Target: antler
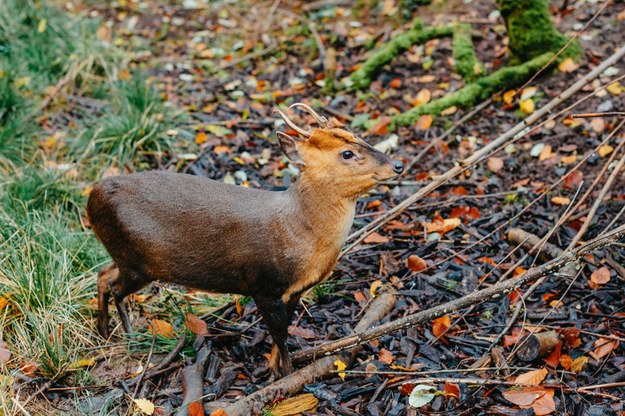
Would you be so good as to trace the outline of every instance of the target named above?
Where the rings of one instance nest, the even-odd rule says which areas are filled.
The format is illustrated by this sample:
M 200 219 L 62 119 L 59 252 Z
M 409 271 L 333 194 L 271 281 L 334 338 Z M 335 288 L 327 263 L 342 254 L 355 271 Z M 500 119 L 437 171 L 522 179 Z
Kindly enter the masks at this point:
M 277 109 L 274 109 L 273 112 L 278 114 L 283 120 L 287 126 L 294 130 L 299 134 L 307 138 L 311 136 L 312 132 L 309 130 L 305 130 L 299 127 L 291 120 L 281 111 Z
M 318 114 L 309 106 L 305 104 L 301 103 L 294 103 L 288 108 L 292 109 L 296 107 L 299 107 L 303 109 L 311 115 L 315 120 L 322 128 L 326 127 L 328 120 L 327 118 L 322 116 Z

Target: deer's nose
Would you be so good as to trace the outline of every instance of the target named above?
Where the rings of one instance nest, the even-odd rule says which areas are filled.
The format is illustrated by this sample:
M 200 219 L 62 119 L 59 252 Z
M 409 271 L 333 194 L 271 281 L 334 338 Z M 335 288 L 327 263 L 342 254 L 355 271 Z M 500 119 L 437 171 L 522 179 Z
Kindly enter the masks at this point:
M 393 164 L 393 171 L 398 174 L 400 174 L 403 172 L 404 168 L 404 166 L 402 162 L 400 161 L 394 161 Z

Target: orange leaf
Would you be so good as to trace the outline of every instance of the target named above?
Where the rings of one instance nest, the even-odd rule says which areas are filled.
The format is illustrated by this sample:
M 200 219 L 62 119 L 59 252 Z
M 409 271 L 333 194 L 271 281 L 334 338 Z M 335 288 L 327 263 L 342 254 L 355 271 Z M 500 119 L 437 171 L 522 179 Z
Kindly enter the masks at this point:
M 204 409 L 201 403 L 196 401 L 189 404 L 188 409 L 188 415 L 191 416 L 204 416 Z
M 449 218 L 451 219 L 437 220 L 433 221 L 435 222 L 425 224 L 426 229 L 427 233 L 438 232 L 442 234 L 452 230 L 457 227 L 461 224 L 461 220 L 458 218 Z
M 206 322 L 202 320 L 198 317 L 190 313 L 185 313 L 185 325 L 190 331 L 196 335 L 207 335 L 208 331 Z
M 406 260 L 406 264 L 409 269 L 414 272 L 419 272 L 426 269 L 427 267 L 425 260 L 418 256 L 413 254 L 409 256 Z
M 449 382 L 445 382 L 444 387 L 444 392 L 446 396 L 450 396 L 454 397 L 458 399 L 460 398 L 460 390 L 458 384 L 453 383 Z
M 364 302 L 365 304 L 367 301 L 367 299 L 363 293 L 359 291 L 358 291 L 354 293 L 354 297 L 357 302 L 360 303 Z
M 213 152 L 218 153 L 231 153 L 232 151 L 232 149 L 227 146 L 220 145 L 213 147 Z
M 525 408 L 529 407 L 539 398 L 546 394 L 546 389 L 541 387 L 527 386 L 519 388 L 516 387 L 503 392 L 503 397 L 507 400 L 517 405 Z
M 570 202 L 570 198 L 566 197 L 552 197 L 551 200 L 552 203 L 556 205 L 568 205 Z
M 489 157 L 487 161 L 487 166 L 490 171 L 495 173 L 501 170 L 504 166 L 504 164 L 503 159 L 496 157 Z
M 544 379 L 548 373 L 547 368 L 541 368 L 543 369 L 529 371 L 516 377 L 515 383 L 531 385 L 537 385 L 541 383 Z
M 362 241 L 365 243 L 371 244 L 380 243 L 386 243 L 389 241 L 389 237 L 383 236 L 376 232 L 370 234 Z
M 558 65 L 558 69 L 562 72 L 565 73 L 569 73 L 574 71 L 580 66 L 574 62 L 573 59 L 569 57 L 564 60 Z
M 492 259 L 492 258 L 484 256 L 484 257 L 479 258 L 477 261 L 496 267 L 497 266 L 497 262 Z
M 569 355 L 565 354 L 562 354 L 560 357 L 559 362 L 562 367 L 566 370 L 569 371 L 571 368 L 573 360 L 572 359 Z
M 451 326 L 451 321 L 450 316 L 446 315 L 444 316 L 433 320 L 432 327 L 432 332 L 434 336 L 438 338 L 442 337 Z
M 171 324 L 165 321 L 158 319 L 152 319 L 150 326 L 150 333 L 163 336 L 167 338 L 174 338 L 174 330 Z
M 382 287 L 382 282 L 379 280 L 373 281 L 370 287 L 370 293 L 371 297 L 374 297 L 376 294 L 377 290 L 381 285 Z
M 607 338 L 598 338 L 594 343 L 595 349 L 592 354 L 594 359 L 598 360 L 608 355 L 619 346 L 618 341 L 606 339 Z
M 592 272 L 589 283 L 589 286 L 594 289 L 609 282 L 610 280 L 610 270 L 604 266 Z
M 565 328 L 558 330 L 565 342 L 565 345 L 569 348 L 578 348 L 581 344 L 581 340 L 579 337 L 580 329 L 572 327 L 568 328 Z
M 200 145 L 206 142 L 208 137 L 206 133 L 202 131 L 197 133 L 194 140 L 196 144 L 200 144 Z
M 371 134 L 376 135 L 386 135 L 388 132 L 388 127 L 391 123 L 392 122 L 391 118 L 387 116 L 384 116 L 379 118 L 379 122 L 372 127 L 368 130 Z
M 433 119 L 431 115 L 427 114 L 420 117 L 419 118 L 416 123 L 415 128 L 418 131 L 422 130 L 426 130 L 430 128 L 433 122 Z
M 210 416 L 228 416 L 228 415 L 223 409 L 219 408 L 211 412 Z
M 562 342 L 558 342 L 555 347 L 553 351 L 549 356 L 544 359 L 545 363 L 553 368 L 557 367 L 560 361 L 561 353 Z
M 390 83 L 390 87 L 394 89 L 398 89 L 401 87 L 402 83 L 400 78 L 393 78 Z
M 554 389 L 547 389 L 545 394 L 537 399 L 531 406 L 536 416 L 540 416 L 547 415 L 554 412 L 556 408 L 555 402 L 553 398 L 554 394 Z
M 391 364 L 395 359 L 393 354 L 388 350 L 384 348 L 383 347 L 380 351 L 379 356 L 379 361 L 383 363 L 384 364 Z
M 564 178 L 563 183 L 564 187 L 570 190 L 573 190 L 577 188 L 582 181 L 583 179 L 583 173 L 578 170 L 574 170 L 576 171 L 572 171 L 569 175 Z

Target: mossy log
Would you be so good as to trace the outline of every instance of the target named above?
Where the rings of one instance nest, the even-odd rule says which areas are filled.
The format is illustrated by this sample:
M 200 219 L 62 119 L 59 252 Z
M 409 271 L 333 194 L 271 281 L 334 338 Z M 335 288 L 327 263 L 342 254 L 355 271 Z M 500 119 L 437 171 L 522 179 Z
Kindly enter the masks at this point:
M 471 38 L 473 30 L 471 26 L 467 24 L 462 23 L 455 26 L 453 31 L 452 46 L 453 56 L 455 63 L 456 72 L 468 82 L 472 82 L 485 74 L 485 69 L 483 65 L 478 59 L 476 55 L 474 46 Z
M 547 0 L 497 0 L 499 9 L 505 21 L 509 38 L 509 47 L 512 57 L 511 63 L 525 62 L 547 52 L 556 52 L 568 42 L 568 38 L 557 30 L 552 23 Z M 579 56 L 581 52 L 579 44 L 576 39 L 559 58 L 570 57 L 574 58 Z
M 410 125 L 417 121 L 419 117 L 426 114 L 437 115 L 446 109 L 453 106 L 466 107 L 472 106 L 478 102 L 487 98 L 494 93 L 498 91 L 504 91 L 517 86 L 528 80 L 531 76 L 547 64 L 554 55 L 551 51 L 541 55 L 521 64 L 513 66 L 505 67 L 487 76 L 481 78 L 456 91 L 450 93 L 440 98 L 423 105 L 415 107 L 403 113 L 397 115 L 392 118 L 393 125 Z
M 431 39 L 446 37 L 453 35 L 453 27 L 449 26 L 423 28 L 419 20 L 416 20 L 412 28 L 405 32 L 396 36 L 391 40 L 381 45 L 350 77 L 353 84 L 353 88 L 358 89 L 367 88 L 371 83 L 374 77 L 380 70 L 385 65 L 389 63 L 397 56 L 415 44 L 421 44 Z

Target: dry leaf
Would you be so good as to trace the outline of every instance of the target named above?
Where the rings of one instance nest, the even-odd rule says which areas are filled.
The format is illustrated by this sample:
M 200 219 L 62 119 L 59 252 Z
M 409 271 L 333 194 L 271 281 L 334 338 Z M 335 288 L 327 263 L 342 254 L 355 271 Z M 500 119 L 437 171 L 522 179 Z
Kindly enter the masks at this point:
M 363 242 L 369 244 L 382 243 L 386 243 L 389 241 L 389 237 L 383 236 L 376 232 L 369 234 L 363 241 Z
M 613 152 L 614 148 L 612 146 L 608 145 L 603 145 L 599 147 L 598 152 L 599 156 L 603 158 Z
M 196 401 L 191 403 L 190 403 L 188 407 L 188 415 L 191 416 L 204 416 L 205 412 L 201 402 Z
M 623 91 L 623 87 L 617 82 L 613 82 L 606 87 L 606 90 L 612 94 L 612 95 L 616 96 L 620 95 Z
M 554 389 L 546 389 L 546 393 L 542 396 L 535 400 L 531 407 L 533 410 L 536 416 L 548 415 L 556 410 L 555 402 L 553 398 L 554 394 Z
M 552 197 L 551 200 L 552 203 L 556 205 L 568 205 L 570 202 L 570 198 L 566 197 Z
M 542 148 L 542 149 L 538 157 L 539 161 L 547 160 L 548 159 L 552 157 L 553 157 L 552 149 L 551 145 L 547 144 Z
M 572 358 L 568 355 L 566 354 L 562 354 L 559 359 L 559 362 L 562 367 L 566 370 L 569 371 L 571 368 L 573 362 Z
M 450 396 L 454 397 L 457 399 L 461 398 L 460 397 L 460 389 L 458 385 L 458 384 L 453 383 L 449 382 L 445 382 L 444 387 L 444 392 L 446 396 Z
M 437 232 L 442 234 L 447 232 L 457 227 L 461 224 L 461 220 L 458 218 L 448 218 L 450 219 L 445 219 L 441 221 L 437 221 L 430 223 L 425 223 L 426 231 L 429 233 Z
M 574 62 L 572 58 L 569 57 L 564 60 L 558 65 L 558 68 L 561 72 L 565 73 L 569 73 L 575 71 L 579 66 Z
M 503 94 L 503 100 L 505 104 L 512 104 L 514 97 L 516 94 L 516 90 L 512 89 L 507 91 Z
M 155 409 L 155 406 L 150 400 L 143 398 L 139 399 L 133 399 L 133 401 L 142 414 L 148 415 L 152 415 L 153 414 Z
M 444 316 L 433 320 L 432 325 L 432 332 L 434 336 L 438 338 L 442 337 L 451 326 L 451 321 L 450 316 L 446 315 Z
M 373 281 L 370 287 L 370 293 L 371 297 L 375 297 L 376 293 L 378 288 L 382 286 L 382 282 L 379 280 Z
M 347 366 L 344 362 L 339 359 L 337 359 L 334 363 L 337 369 L 339 377 L 343 380 L 345 379 L 346 373 L 342 370 L 345 370 Z
M 516 383 L 530 385 L 537 385 L 541 383 L 547 375 L 549 371 L 545 368 L 541 368 L 543 369 L 529 371 L 516 377 L 515 382 Z
M 311 392 L 306 394 L 303 394 L 290 398 L 284 400 L 280 402 L 272 408 L 269 413 L 273 416 L 292 416 L 299 415 L 305 412 L 308 413 L 310 412 L 315 413 L 318 405 L 318 400 Z
M 406 265 L 411 271 L 415 272 L 419 272 L 426 269 L 427 267 L 425 260 L 418 256 L 413 254 L 409 256 L 406 260 Z
M 457 112 L 458 108 L 457 106 L 451 106 L 441 111 L 440 114 L 443 116 L 447 116 L 452 115 Z
M 570 190 L 573 190 L 577 188 L 581 183 L 583 179 L 583 173 L 578 170 L 574 170 L 568 175 L 564 178 L 563 183 L 564 187 Z
M 592 273 L 590 278 L 589 285 L 591 288 L 595 289 L 602 285 L 607 284 L 610 280 L 610 271 L 607 267 L 603 266 Z
M 605 124 L 604 119 L 600 117 L 596 117 L 596 118 L 591 119 L 590 124 L 591 128 L 597 133 L 601 133 L 603 132 L 605 128 Z
M 518 388 L 517 387 L 507 390 L 503 392 L 503 397 L 507 400 L 521 407 L 525 408 L 529 407 L 539 398 L 546 394 L 546 389 L 539 387 L 528 386 L 524 387 Z
M 425 88 L 418 92 L 416 97 L 414 101 L 412 103 L 413 106 L 417 106 L 422 105 L 428 103 L 431 99 L 431 93 L 429 89 Z
M 595 349 L 592 354 L 594 359 L 599 360 L 608 355 L 617 348 L 618 348 L 619 344 L 617 340 L 611 340 L 604 338 L 598 338 L 594 343 Z
M 195 135 L 195 139 L 194 140 L 196 144 L 200 145 L 206 142 L 208 138 L 207 134 L 205 132 L 201 131 Z
M 550 355 L 544 359 L 544 362 L 551 367 L 555 369 L 558 365 L 560 361 L 561 353 L 562 342 L 558 342 Z
M 358 291 L 354 293 L 354 299 L 359 303 L 365 303 L 367 302 L 367 298 L 366 297 L 362 292 Z
M 529 99 L 523 100 L 519 102 L 519 107 L 522 112 L 526 114 L 531 114 L 533 113 L 535 109 L 535 105 L 534 101 L 530 98 Z
M 171 324 L 165 321 L 158 319 L 152 319 L 152 320 L 149 326 L 151 334 L 154 334 L 163 336 L 167 338 L 174 338 L 174 330 Z
M 207 323 L 195 315 L 190 313 L 185 313 L 185 325 L 190 331 L 196 335 L 208 335 Z
M 5 342 L 1 341 L 0 342 L 0 364 L 5 364 L 10 358 L 11 354 L 10 350 L 8 346 Z
M 426 130 L 430 128 L 433 122 L 433 118 L 431 115 L 427 114 L 420 117 L 419 118 L 416 123 L 415 128 L 418 131 L 422 130 Z
M 527 87 L 522 90 L 520 96 L 519 100 L 526 100 L 533 97 L 536 93 L 537 91 L 537 87 Z
M 388 365 L 393 363 L 395 359 L 393 354 L 388 350 L 384 348 L 383 347 L 380 351 L 379 356 L 379 361 L 383 363 Z
M 297 336 L 306 339 L 313 339 L 317 337 L 312 329 L 306 329 L 299 326 L 294 325 L 290 325 L 288 328 L 288 333 L 291 335 Z
M 211 412 L 210 416 L 228 416 L 228 414 L 223 409 L 219 408 Z
M 581 356 L 577 358 L 571 363 L 571 371 L 575 373 L 580 373 L 582 372 L 584 367 L 588 361 L 588 357 L 584 356 Z
M 490 171 L 495 173 L 501 170 L 504 166 L 504 164 L 503 159 L 496 157 L 489 157 L 487 161 L 487 166 Z

